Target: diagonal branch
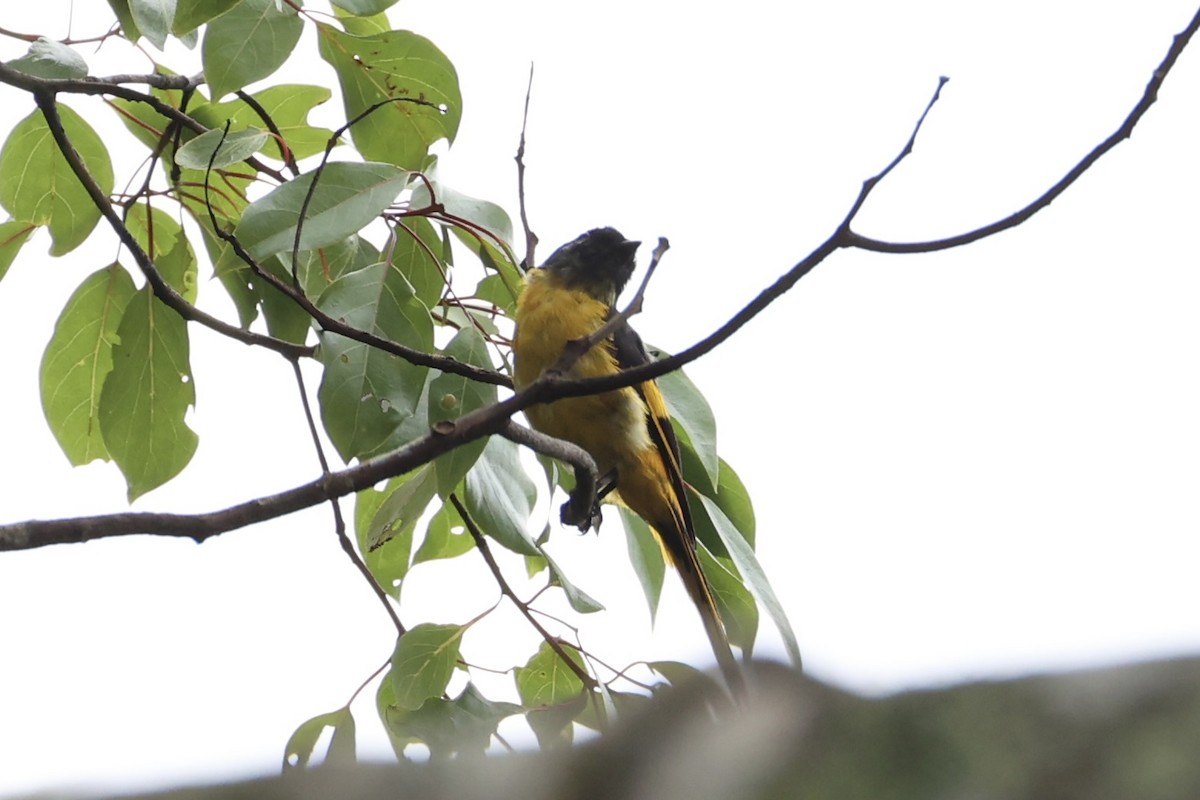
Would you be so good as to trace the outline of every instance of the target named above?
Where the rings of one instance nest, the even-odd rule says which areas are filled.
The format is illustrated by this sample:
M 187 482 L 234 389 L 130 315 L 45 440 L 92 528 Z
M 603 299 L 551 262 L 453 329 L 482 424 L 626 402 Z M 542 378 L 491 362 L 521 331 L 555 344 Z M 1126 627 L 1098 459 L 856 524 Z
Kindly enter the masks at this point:
M 712 350 L 787 291 L 806 274 L 839 249 L 868 246 L 873 242 L 851 232 L 850 224 L 872 190 L 910 151 L 922 124 L 937 96 L 937 91 L 899 156 L 874 178 L 866 180 L 848 214 L 831 236 L 709 336 L 678 354 L 606 377 L 568 380 L 548 372 L 505 400 L 469 413 L 453 421 L 440 423 L 434 431 L 392 452 L 294 488 L 214 512 L 195 514 L 124 513 L 71 519 L 20 522 L 0 526 L 0 551 L 30 549 L 49 545 L 140 533 L 190 537 L 199 541 L 233 529 L 285 515 L 358 490 L 421 465 L 460 445 L 505 430 L 513 414 L 534 404 L 626 387 L 667 374 Z M 1117 133 L 1091 152 L 1068 176 L 1058 193 L 1129 132 L 1154 101 L 1159 87 L 1200 25 L 1200 12 L 1178 36 L 1151 80 L 1144 95 Z M 150 275 L 156 275 L 146 256 L 118 220 L 109 203 L 89 175 L 62 130 L 51 91 L 39 90 L 34 94 L 71 165 L 101 209 Z M 931 243 L 932 249 L 954 246 L 954 239 Z M 0 64 L 0 83 L 5 68 Z M 237 328 L 234 333 L 249 335 Z

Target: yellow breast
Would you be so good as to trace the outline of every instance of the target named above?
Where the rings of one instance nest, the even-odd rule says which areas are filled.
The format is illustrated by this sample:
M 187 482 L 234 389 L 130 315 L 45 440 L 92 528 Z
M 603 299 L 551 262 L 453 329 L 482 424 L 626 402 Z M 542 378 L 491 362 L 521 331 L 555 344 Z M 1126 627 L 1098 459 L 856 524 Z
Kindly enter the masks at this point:
M 553 273 L 538 268 L 528 274 L 525 288 L 518 303 L 514 344 L 514 383 L 518 389 L 530 383 L 558 360 L 566 343 L 590 334 L 604 324 L 608 311 L 608 305 L 582 291 L 565 288 Z M 628 388 L 592 396 L 565 399 L 528 408 L 525 413 L 533 427 L 546 434 L 572 442 L 588 451 L 596 461 L 602 475 L 620 464 L 622 460 L 650 445 L 646 424 L 646 408 L 634 390 Z M 586 377 L 611 374 L 619 369 L 609 346 L 601 343 L 580 358 L 566 374 L 570 377 Z

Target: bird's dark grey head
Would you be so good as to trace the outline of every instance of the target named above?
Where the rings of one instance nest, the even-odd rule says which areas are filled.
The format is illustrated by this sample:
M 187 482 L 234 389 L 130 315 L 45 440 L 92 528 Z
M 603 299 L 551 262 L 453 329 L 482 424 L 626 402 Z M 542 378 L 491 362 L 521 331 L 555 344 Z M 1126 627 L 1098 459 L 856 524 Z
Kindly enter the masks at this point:
M 613 305 L 634 272 L 635 266 L 635 254 L 641 242 L 628 240 L 612 226 L 590 230 L 554 251 L 541 268 L 556 272 L 568 287 L 581 289 Z

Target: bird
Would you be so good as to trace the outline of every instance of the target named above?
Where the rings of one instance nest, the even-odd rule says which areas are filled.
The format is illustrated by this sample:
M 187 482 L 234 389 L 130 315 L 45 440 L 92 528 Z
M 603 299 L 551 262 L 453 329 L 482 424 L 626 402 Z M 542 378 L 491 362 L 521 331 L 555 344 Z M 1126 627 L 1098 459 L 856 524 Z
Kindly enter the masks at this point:
M 561 399 L 525 408 L 525 414 L 532 427 L 546 435 L 571 442 L 589 453 L 595 462 L 602 488 L 648 523 L 698 611 L 725 681 L 736 692 L 742 685 L 742 677 L 709 582 L 701 568 L 696 548 L 697 541 L 682 475 L 680 449 L 662 393 L 653 379 L 633 386 L 592 395 Z M 527 386 L 558 361 L 567 344 L 595 333 L 616 314 L 615 303 L 635 270 L 638 241 L 628 240 L 612 226 L 592 229 L 554 251 L 541 266 L 528 271 L 516 308 L 513 347 L 513 377 L 516 390 Z M 620 321 L 607 339 L 580 356 L 564 373 L 564 378 L 603 377 L 650 361 L 641 338 L 626 321 Z

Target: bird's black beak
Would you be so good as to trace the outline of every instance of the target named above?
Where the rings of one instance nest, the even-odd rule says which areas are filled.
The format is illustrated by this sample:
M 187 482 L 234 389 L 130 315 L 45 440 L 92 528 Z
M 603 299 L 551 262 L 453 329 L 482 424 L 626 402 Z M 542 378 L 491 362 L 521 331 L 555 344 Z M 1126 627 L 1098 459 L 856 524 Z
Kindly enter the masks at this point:
M 641 241 L 631 241 L 627 240 L 620 245 L 622 249 L 628 257 L 632 258 L 641 245 Z

